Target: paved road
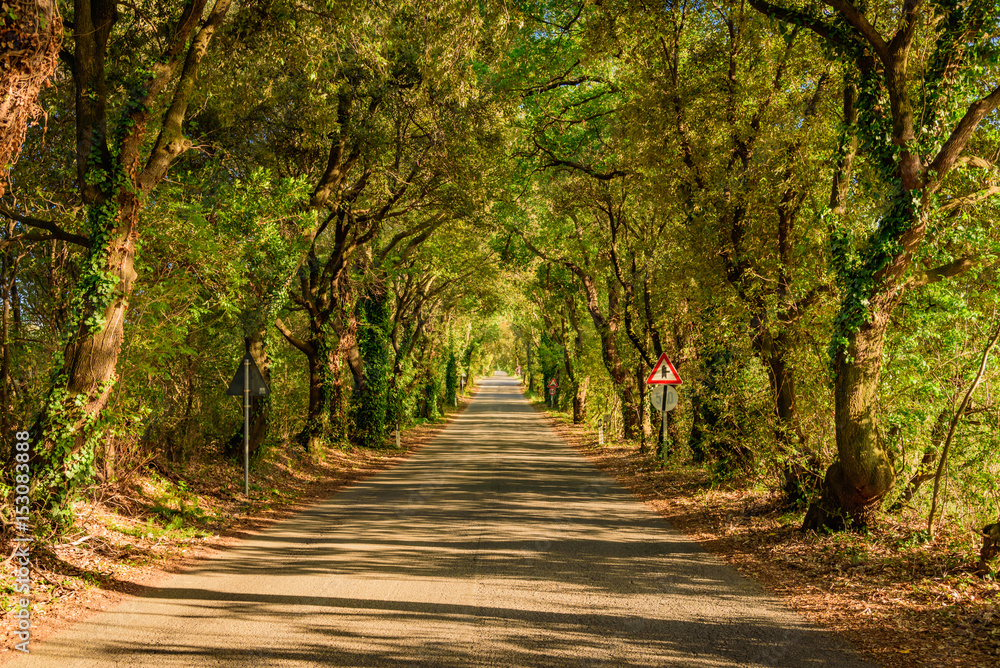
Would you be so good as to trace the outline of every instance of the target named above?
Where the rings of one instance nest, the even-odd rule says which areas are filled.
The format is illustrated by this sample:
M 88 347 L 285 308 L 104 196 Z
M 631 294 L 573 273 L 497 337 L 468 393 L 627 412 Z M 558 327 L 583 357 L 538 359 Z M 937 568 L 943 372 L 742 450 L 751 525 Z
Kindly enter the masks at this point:
M 131 668 L 167 666 L 451 666 L 568 667 L 667 666 L 862 667 L 833 635 L 812 627 L 687 539 L 555 437 L 505 376 L 489 379 L 471 406 L 431 444 L 405 463 L 353 487 L 172 579 L 164 586 L 38 644 L 15 667 L 127 666 Z

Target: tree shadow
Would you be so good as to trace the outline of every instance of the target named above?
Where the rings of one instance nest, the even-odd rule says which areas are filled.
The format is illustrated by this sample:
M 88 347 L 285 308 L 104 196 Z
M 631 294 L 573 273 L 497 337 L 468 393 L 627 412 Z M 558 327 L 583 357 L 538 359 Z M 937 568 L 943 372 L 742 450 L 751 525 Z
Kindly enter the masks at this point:
M 25 665 L 71 665 L 85 643 L 101 665 L 189 666 L 216 663 L 227 665 L 428 666 L 803 666 L 862 666 L 834 635 L 815 628 L 761 594 L 760 590 L 684 537 L 552 435 L 507 380 L 488 380 L 471 407 L 416 457 L 387 472 L 380 473 L 194 567 L 167 584 L 41 644 Z

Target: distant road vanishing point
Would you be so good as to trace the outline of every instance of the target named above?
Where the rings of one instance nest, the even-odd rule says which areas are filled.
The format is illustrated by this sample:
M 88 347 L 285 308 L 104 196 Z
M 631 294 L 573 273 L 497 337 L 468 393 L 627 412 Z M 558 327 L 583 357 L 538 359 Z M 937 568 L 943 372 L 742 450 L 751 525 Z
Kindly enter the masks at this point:
M 174 577 L 163 586 L 35 645 L 31 654 L 10 664 L 17 667 L 125 666 L 135 668 L 188 666 L 585 667 L 650 666 L 717 667 L 727 666 L 845 668 L 868 666 L 834 635 L 809 624 L 688 539 L 558 439 L 523 398 L 515 381 L 500 375 L 486 380 L 471 405 L 432 443 L 394 469 L 378 474 Z

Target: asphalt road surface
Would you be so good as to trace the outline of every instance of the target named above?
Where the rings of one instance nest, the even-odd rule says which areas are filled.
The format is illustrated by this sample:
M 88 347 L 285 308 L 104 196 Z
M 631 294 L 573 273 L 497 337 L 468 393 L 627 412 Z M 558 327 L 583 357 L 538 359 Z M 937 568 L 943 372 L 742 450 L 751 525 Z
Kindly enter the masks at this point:
M 864 665 L 835 636 L 808 624 L 685 537 L 554 436 L 506 376 L 488 379 L 471 406 L 434 441 L 402 465 L 375 476 L 173 578 L 166 585 L 32 646 L 32 653 L 11 665 L 19 667 L 126 666 L 130 668 L 170 666 L 453 666 L 568 667 L 669 666 L 859 667 Z

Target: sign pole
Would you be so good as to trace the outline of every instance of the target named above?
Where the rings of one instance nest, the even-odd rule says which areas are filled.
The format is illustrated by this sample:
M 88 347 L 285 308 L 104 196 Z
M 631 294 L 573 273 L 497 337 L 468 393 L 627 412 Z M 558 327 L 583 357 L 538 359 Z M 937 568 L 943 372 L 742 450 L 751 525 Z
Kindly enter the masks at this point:
M 663 443 L 665 439 L 665 424 L 666 420 L 667 388 L 663 389 L 661 403 L 661 421 L 659 439 L 659 443 Z
M 249 433 L 250 411 L 250 360 L 248 355 L 244 362 L 244 410 L 245 414 L 244 425 L 244 463 L 245 483 L 244 487 L 245 495 L 249 497 Z
M 261 398 L 270 396 L 270 391 L 268 385 L 253 359 L 250 349 L 250 342 L 249 337 L 246 341 L 246 350 L 240 366 L 238 366 L 226 392 L 226 396 L 243 397 L 242 401 L 244 413 L 244 494 L 249 497 L 249 442 L 251 399 L 251 392 Z

